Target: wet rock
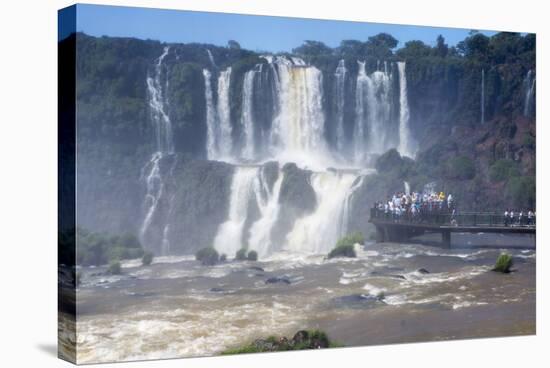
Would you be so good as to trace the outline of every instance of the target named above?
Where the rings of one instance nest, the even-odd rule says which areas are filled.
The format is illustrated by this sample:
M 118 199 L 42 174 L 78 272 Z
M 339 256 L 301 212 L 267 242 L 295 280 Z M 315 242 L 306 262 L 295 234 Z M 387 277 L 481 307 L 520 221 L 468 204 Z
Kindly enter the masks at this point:
M 289 277 L 287 276 L 276 276 L 268 278 L 265 282 L 267 284 L 276 284 L 280 283 L 287 284 L 291 284 L 291 281 Z
M 262 267 L 256 266 L 252 266 L 248 268 L 251 270 L 256 270 L 254 271 L 264 272 L 264 269 Z
M 372 307 L 376 305 L 376 303 L 381 302 L 384 298 L 384 294 L 380 293 L 379 295 L 361 294 L 354 294 L 337 297 L 331 299 L 331 303 L 336 307 L 341 308 L 365 308 Z
M 226 292 L 224 291 L 226 290 L 220 287 L 214 287 L 208 290 L 211 292 L 218 293 Z
M 430 273 L 427 269 L 423 268 L 421 268 L 417 270 L 418 273 L 423 274 L 428 274 Z

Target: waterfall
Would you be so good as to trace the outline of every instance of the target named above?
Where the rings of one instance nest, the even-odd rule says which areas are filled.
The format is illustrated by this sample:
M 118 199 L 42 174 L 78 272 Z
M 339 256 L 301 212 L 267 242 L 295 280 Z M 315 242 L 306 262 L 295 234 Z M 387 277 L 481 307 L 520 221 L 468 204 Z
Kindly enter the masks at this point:
M 481 99 L 480 103 L 481 107 L 481 124 L 484 124 L 485 122 L 485 74 L 484 69 L 482 69 L 481 82 Z
M 140 229 L 140 238 L 143 239 L 151 223 L 154 214 L 157 208 L 158 202 L 163 193 L 164 185 L 160 171 L 159 161 L 161 160 L 163 156 L 161 152 L 155 152 L 150 161 L 146 166 L 144 172 L 146 172 L 145 177 L 146 187 L 147 193 L 146 191 L 145 203 L 146 213 Z
M 399 84 L 400 93 L 399 96 L 400 105 L 399 124 L 399 143 L 398 150 L 401 155 L 412 157 L 415 155 L 411 146 L 411 135 L 409 125 L 409 120 L 410 116 L 408 102 L 406 71 L 406 62 L 398 62 Z
M 339 225 L 338 238 L 342 238 L 348 234 L 349 220 L 349 215 L 351 208 L 354 194 L 357 189 L 363 185 L 364 176 L 361 176 L 357 181 L 356 179 L 354 183 L 347 192 L 344 201 L 340 223 Z
M 215 69 L 219 68 L 218 67 L 215 62 L 214 58 L 210 50 L 208 49 L 206 49 L 209 59 L 210 62 Z
M 307 66 L 301 59 L 295 58 L 291 60 L 284 57 L 275 57 L 274 62 L 277 66 L 272 69 L 276 74 L 275 88 L 278 101 L 278 113 L 273 122 L 272 127 L 269 146 L 273 156 L 285 162 L 292 161 L 307 166 L 320 166 L 325 167 L 329 158 L 324 135 L 325 119 L 322 106 L 322 72 L 313 66 Z
M 342 153 L 345 145 L 344 116 L 345 90 L 345 81 L 347 70 L 345 66 L 345 62 L 342 58 L 339 62 L 334 75 L 335 75 L 336 105 L 336 146 L 339 153 Z
M 216 159 L 219 154 L 217 136 L 218 138 L 218 128 L 216 123 L 217 119 L 217 112 L 214 106 L 212 89 L 211 82 L 211 74 L 209 70 L 203 68 L 203 75 L 205 83 L 206 116 L 207 136 L 206 143 L 207 159 Z
M 169 51 L 169 47 L 165 47 L 162 54 L 156 61 L 154 70 L 155 72 L 153 77 L 149 76 L 147 78 L 147 86 L 148 98 L 155 132 L 156 144 L 156 150 L 160 152 L 166 152 L 171 153 L 174 149 L 173 144 L 172 125 L 169 117 L 165 110 L 165 101 L 162 82 L 162 72 L 163 62 Z
M 243 233 L 245 223 L 247 219 L 250 200 L 254 194 L 254 183 L 259 171 L 259 167 L 254 167 L 236 166 L 231 185 L 229 205 L 228 219 L 218 227 L 218 231 L 214 240 L 214 246 L 221 254 L 225 254 L 230 257 L 234 256 L 237 251 L 245 245 Z
M 529 70 L 526 77 L 524 83 L 525 87 L 525 95 L 524 110 L 523 115 L 527 117 L 533 116 L 533 96 L 534 98 L 536 79 L 533 70 Z
M 227 158 L 231 155 L 233 143 L 232 142 L 232 129 L 230 113 L 230 85 L 232 68 L 230 67 L 220 73 L 218 80 L 218 87 L 217 91 L 218 95 L 217 108 L 217 116 L 219 120 L 219 142 L 218 140 L 219 153 L 221 157 Z
M 156 61 L 154 68 L 154 76 L 147 76 L 147 84 L 148 100 L 151 113 L 151 120 L 154 126 L 155 139 L 156 143 L 156 150 L 149 161 L 142 170 L 142 178 L 145 182 L 146 188 L 146 193 L 144 201 L 145 215 L 140 228 L 139 233 L 141 241 L 144 242 L 147 231 L 157 210 L 158 203 L 164 191 L 164 179 L 162 176 L 160 168 L 160 161 L 164 158 L 166 154 L 172 154 L 174 150 L 172 127 L 171 121 L 166 111 L 166 103 L 165 90 L 168 84 L 167 80 L 162 84 L 163 61 L 170 51 L 170 47 L 165 47 L 162 54 Z M 163 242 L 161 250 L 169 249 L 169 244 L 168 237 L 170 224 L 166 223 L 163 233 Z
M 313 213 L 297 220 L 294 225 L 292 230 L 287 236 L 287 242 L 286 249 L 293 251 L 311 253 L 328 253 L 335 245 L 339 237 L 342 233 L 342 221 L 337 220 L 342 218 L 346 198 L 350 192 L 351 187 L 358 175 L 347 173 L 328 172 L 313 173 L 311 179 L 311 184 L 316 195 L 317 205 Z
M 242 151 L 242 156 L 246 159 L 251 160 L 255 158 L 255 142 L 254 137 L 255 133 L 253 115 L 253 105 L 254 79 L 256 74 L 256 70 L 250 70 L 245 73 L 243 84 L 242 103 L 242 123 L 244 135 L 244 143 Z
M 391 88 L 392 82 L 392 75 L 388 70 L 386 62 L 384 65 L 384 71 L 375 71 L 369 76 L 366 71 L 365 62 L 358 61 L 359 69 L 356 84 L 356 115 L 354 135 L 355 162 L 360 164 L 371 153 L 384 153 L 389 147 L 387 141 L 388 133 L 392 131 L 391 122 L 392 92 Z
M 405 193 L 406 195 L 410 195 L 411 191 L 410 193 L 410 186 L 409 182 L 405 181 L 404 182 L 404 187 Z
M 354 138 L 355 160 L 357 162 L 364 160 L 364 154 L 366 150 L 365 146 L 366 144 L 366 130 L 367 118 L 365 114 L 366 110 L 365 106 L 366 94 L 368 82 L 368 77 L 365 68 L 365 62 L 357 61 L 359 68 L 356 82 L 355 111 L 356 118 L 355 125 Z
M 232 68 L 228 67 L 227 69 L 219 73 L 217 91 L 217 105 L 214 104 L 214 95 L 212 87 L 212 73 L 207 69 L 203 69 L 203 74 L 205 85 L 206 117 L 206 123 L 207 131 L 206 144 L 207 158 L 211 160 L 224 159 L 229 160 L 232 152 L 233 143 L 232 140 L 232 130 L 230 110 L 230 85 Z
M 260 217 L 257 221 L 253 223 L 250 229 L 250 235 L 248 243 L 250 248 L 258 252 L 259 257 L 263 257 L 268 254 L 272 250 L 271 235 L 272 230 L 278 219 L 280 207 L 279 201 L 279 197 L 284 175 L 282 171 L 279 172 L 278 177 L 270 191 L 270 189 L 265 178 L 264 170 L 262 169 L 259 176 L 254 183 L 254 189 L 258 206 L 260 213 Z

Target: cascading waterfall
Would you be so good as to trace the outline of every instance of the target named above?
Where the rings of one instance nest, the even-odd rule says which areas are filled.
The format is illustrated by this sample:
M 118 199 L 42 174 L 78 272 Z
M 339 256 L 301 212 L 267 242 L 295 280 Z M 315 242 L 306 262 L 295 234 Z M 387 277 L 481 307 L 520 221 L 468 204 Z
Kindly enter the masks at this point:
M 525 87 L 525 94 L 524 111 L 523 115 L 528 117 L 533 115 L 533 96 L 534 98 L 536 79 L 533 70 L 529 70 L 526 77 L 524 83 Z
M 230 85 L 232 68 L 228 67 L 227 69 L 219 73 L 218 81 L 217 96 L 218 97 L 217 104 L 214 103 L 214 94 L 212 86 L 212 73 L 207 69 L 203 69 L 203 74 L 205 85 L 206 117 L 206 124 L 207 132 L 206 143 L 207 159 L 216 160 L 222 159 L 229 160 L 232 152 L 233 143 L 232 140 L 232 129 L 230 109 Z
M 208 49 L 206 50 L 209 58 L 209 60 L 212 65 L 216 70 L 218 67 L 215 62 L 214 58 L 210 50 Z
M 382 153 L 388 149 L 387 139 L 388 131 L 391 131 L 391 118 L 392 92 L 391 88 L 392 82 L 392 74 L 388 72 L 387 64 L 385 64 L 384 72 L 378 70 L 374 72 L 369 76 L 366 71 L 365 62 L 358 61 L 359 69 L 356 84 L 356 116 L 354 136 L 355 159 L 356 163 L 360 163 L 371 153 Z
M 346 199 L 350 192 L 351 187 L 357 176 L 356 174 L 327 171 L 323 172 L 313 173 L 311 179 L 311 184 L 315 192 L 317 201 L 317 206 L 313 213 L 297 220 L 287 237 L 287 242 L 286 249 L 291 251 L 307 253 L 326 253 L 333 248 L 342 232 L 342 222 L 334 219 L 341 219 Z
M 144 172 L 148 172 L 145 175 L 145 179 L 147 191 L 145 199 L 145 203 L 146 213 L 140 229 L 140 238 L 144 237 L 151 223 L 152 219 L 157 207 L 158 202 L 163 193 L 164 185 L 160 171 L 159 162 L 163 157 L 161 152 L 155 152 L 150 161 L 146 166 Z
M 211 83 L 211 78 L 212 76 L 209 70 L 203 68 L 203 75 L 205 83 L 205 90 L 206 112 L 206 122 L 207 132 L 206 143 L 207 159 L 214 159 L 218 158 L 219 154 L 217 138 L 218 136 L 217 113 L 214 104 L 212 88 Z
M 277 80 L 276 85 L 276 93 L 278 100 L 278 113 L 273 122 L 270 140 L 270 150 L 273 156 L 284 161 L 291 161 L 303 164 L 305 166 L 324 166 L 330 158 L 328 153 L 324 136 L 324 129 L 325 119 L 322 107 L 322 74 L 316 67 L 308 66 L 299 58 L 288 59 L 284 57 L 276 57 L 274 61 Z
M 365 62 L 357 61 L 359 67 L 356 84 L 355 108 L 356 122 L 355 120 L 354 143 L 355 154 L 354 157 L 356 162 L 361 162 L 364 158 L 364 154 L 366 151 L 366 130 L 365 128 L 367 124 L 366 109 L 365 103 L 368 84 L 368 78 L 365 67 Z
M 356 179 L 350 188 L 347 193 L 344 201 L 340 223 L 339 225 L 338 238 L 341 238 L 348 235 L 349 220 L 349 216 L 353 202 L 353 196 L 356 190 L 362 186 L 364 178 L 364 176 L 360 176 L 359 179 Z
M 342 152 L 344 148 L 345 144 L 344 117 L 345 89 L 345 82 L 347 70 L 345 66 L 345 60 L 341 59 L 339 62 L 334 75 L 335 75 L 336 107 L 336 145 L 338 152 Z
M 244 142 L 242 152 L 242 157 L 246 159 L 251 160 L 255 158 L 255 133 L 253 115 L 253 104 L 254 82 L 256 71 L 254 70 L 250 70 L 245 73 L 243 85 L 242 102 L 242 123 L 244 135 Z
M 245 245 L 243 232 L 245 223 L 248 217 L 248 212 L 250 200 L 254 194 L 254 184 L 259 172 L 260 168 L 256 167 L 236 166 L 231 185 L 229 204 L 228 220 L 221 224 L 214 240 L 214 246 L 221 254 L 225 254 L 229 256 L 234 256 L 239 249 Z
M 480 103 L 481 107 L 481 124 L 484 124 L 485 122 L 485 73 L 484 69 L 482 69 L 481 82 L 481 99 Z
M 265 257 L 272 249 L 272 243 L 271 236 L 272 230 L 278 219 L 280 207 L 279 201 L 279 197 L 284 176 L 283 172 L 280 171 L 272 189 L 269 188 L 263 169 L 258 176 L 254 183 L 254 189 L 258 207 L 260 212 L 260 217 L 257 221 L 253 223 L 250 229 L 250 236 L 248 242 L 249 248 L 258 252 L 259 257 Z
M 230 87 L 232 68 L 230 67 L 220 73 L 218 80 L 218 87 L 217 116 L 219 120 L 219 137 L 218 141 L 219 153 L 220 157 L 229 157 L 231 153 L 233 145 L 232 140 L 232 129 L 230 111 Z
M 163 62 L 169 51 L 169 47 L 165 47 L 162 54 L 157 60 L 155 67 L 155 72 L 153 77 L 149 76 L 147 78 L 147 88 L 149 100 L 149 104 L 152 116 L 152 121 L 154 125 L 157 151 L 172 153 L 174 149 L 173 144 L 172 125 L 169 117 L 165 110 L 165 97 L 163 92 L 162 77 L 162 72 Z
M 156 149 L 151 158 L 142 171 L 142 178 L 144 178 L 146 185 L 146 194 L 144 202 L 145 214 L 139 233 L 142 241 L 143 241 L 155 213 L 157 209 L 158 203 L 164 191 L 164 180 L 161 173 L 160 166 L 160 162 L 166 154 L 172 154 L 174 150 L 173 138 L 171 121 L 165 109 L 166 99 L 163 92 L 168 82 L 163 86 L 162 81 L 163 61 L 170 51 L 169 47 L 164 47 L 163 52 L 157 60 L 154 70 L 154 77 L 148 76 L 147 81 L 147 87 L 150 110 L 151 110 L 151 119 L 154 125 Z M 169 248 L 169 223 L 164 226 L 161 250 L 164 251 Z
M 401 155 L 412 157 L 414 156 L 413 148 L 411 146 L 411 135 L 409 125 L 410 112 L 409 112 L 407 88 L 406 71 L 406 62 L 398 62 L 397 64 L 398 68 L 400 93 L 399 98 L 400 103 L 399 126 L 399 143 L 398 150 Z

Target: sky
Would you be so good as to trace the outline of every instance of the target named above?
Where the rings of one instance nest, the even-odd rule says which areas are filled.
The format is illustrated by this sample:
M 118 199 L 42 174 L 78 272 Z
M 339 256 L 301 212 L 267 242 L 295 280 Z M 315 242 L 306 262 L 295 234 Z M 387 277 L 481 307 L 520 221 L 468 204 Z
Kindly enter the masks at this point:
M 437 35 L 442 34 L 449 45 L 454 45 L 465 38 L 471 30 L 465 29 L 399 25 L 389 24 L 279 17 L 189 11 L 78 4 L 77 9 L 77 19 L 76 30 L 94 36 L 104 36 L 133 37 L 141 39 L 149 39 L 173 43 L 184 43 L 195 42 L 226 46 L 228 40 L 235 40 L 244 48 L 256 51 L 281 52 L 290 51 L 307 40 L 321 41 L 331 47 L 339 46 L 341 40 L 352 39 L 365 41 L 369 37 L 382 32 L 389 33 L 399 41 L 398 48 L 410 40 L 420 40 L 430 45 L 434 45 Z M 496 32 L 479 30 L 484 34 L 491 35 Z

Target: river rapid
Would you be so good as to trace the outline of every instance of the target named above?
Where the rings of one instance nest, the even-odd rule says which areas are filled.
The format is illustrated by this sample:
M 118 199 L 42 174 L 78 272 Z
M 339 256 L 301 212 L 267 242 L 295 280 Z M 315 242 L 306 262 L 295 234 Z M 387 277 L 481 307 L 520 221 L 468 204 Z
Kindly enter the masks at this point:
M 324 255 L 278 252 L 256 262 L 228 262 L 214 266 L 202 266 L 191 256 L 157 257 L 151 266 L 141 266 L 139 260 L 123 262 L 123 274 L 116 276 L 107 275 L 103 267 L 81 268 L 81 283 L 77 293 L 77 356 L 79 363 L 88 363 L 217 355 L 223 351 L 269 335 L 291 335 L 300 329 L 317 328 L 325 330 L 330 338 L 346 346 L 352 346 L 531 334 L 535 334 L 536 254 L 534 240 L 511 236 L 492 236 L 498 246 L 484 247 L 476 244 L 477 235 L 456 235 L 449 250 L 431 243 L 429 237 L 418 243 L 368 243 L 363 247 L 357 246 L 357 258 L 325 259 Z M 490 271 L 500 252 L 505 250 L 514 256 L 514 273 L 500 274 Z

